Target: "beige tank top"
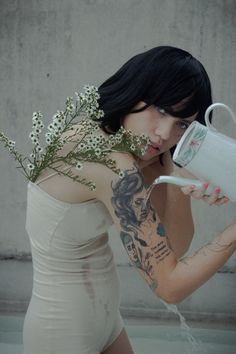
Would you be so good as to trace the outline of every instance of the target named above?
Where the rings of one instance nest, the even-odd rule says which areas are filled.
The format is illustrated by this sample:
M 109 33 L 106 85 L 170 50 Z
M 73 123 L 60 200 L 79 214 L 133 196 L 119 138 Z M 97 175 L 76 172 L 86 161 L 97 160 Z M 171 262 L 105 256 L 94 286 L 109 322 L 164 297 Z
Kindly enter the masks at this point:
M 92 200 L 80 203 L 70 203 L 61 201 L 56 199 L 40 188 L 38 184 L 56 174 L 54 173 L 34 183 L 29 181 L 27 195 L 26 228 L 31 244 L 33 262 L 35 271 L 35 265 L 43 273 L 45 269 L 54 271 L 61 268 L 65 272 L 78 271 L 85 266 L 88 261 L 92 272 L 107 272 L 113 265 L 113 257 L 112 252 L 108 244 L 108 235 L 107 231 L 112 223 L 111 217 L 105 205 L 100 201 L 96 200 Z

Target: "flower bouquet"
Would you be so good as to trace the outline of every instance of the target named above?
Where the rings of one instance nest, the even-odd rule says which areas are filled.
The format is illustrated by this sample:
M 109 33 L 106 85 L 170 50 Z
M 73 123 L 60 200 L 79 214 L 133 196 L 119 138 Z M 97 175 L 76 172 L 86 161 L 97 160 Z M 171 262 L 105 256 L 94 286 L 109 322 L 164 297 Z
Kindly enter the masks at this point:
M 35 182 L 43 170 L 48 168 L 62 174 L 66 175 L 74 180 L 87 186 L 93 191 L 96 187 L 95 183 L 73 173 L 73 168 L 81 170 L 85 161 L 100 163 L 106 166 L 118 174 L 122 178 L 124 173 L 116 166 L 116 162 L 110 157 L 111 152 L 116 151 L 128 152 L 139 156 L 145 153 L 148 142 L 148 138 L 144 135 L 140 136 L 136 135 L 122 127 L 114 134 L 112 134 L 107 137 L 101 133 L 99 121 L 105 114 L 99 107 L 98 101 L 100 96 L 97 87 L 86 85 L 83 92 L 79 94 L 75 92 L 75 98 L 69 96 L 66 100 L 66 107 L 64 111 L 59 111 L 53 116 L 52 121 L 48 126 L 44 138 L 44 143 L 41 135 L 45 127 L 42 119 L 43 117 L 42 112 L 34 112 L 32 118 L 32 130 L 29 135 L 33 148 L 29 156 L 25 156 L 17 151 L 15 143 L 0 131 L 0 140 L 18 163 L 18 167 L 28 181 Z M 65 155 L 59 154 L 63 147 L 69 142 L 73 142 L 73 148 Z M 71 168 L 65 172 L 61 168 L 68 164 Z M 66 134 L 69 130 L 71 134 Z

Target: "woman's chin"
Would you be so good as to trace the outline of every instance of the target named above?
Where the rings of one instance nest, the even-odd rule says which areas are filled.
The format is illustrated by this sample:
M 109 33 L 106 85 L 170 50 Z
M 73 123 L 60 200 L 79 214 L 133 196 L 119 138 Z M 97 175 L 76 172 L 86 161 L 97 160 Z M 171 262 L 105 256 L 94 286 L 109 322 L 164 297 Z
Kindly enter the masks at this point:
M 159 155 L 157 155 L 153 157 L 147 156 L 143 156 L 139 158 L 138 158 L 137 162 L 139 166 L 139 168 L 143 169 L 144 168 L 158 161 L 159 161 Z
M 160 157 L 158 156 L 162 153 L 158 150 L 156 149 L 154 150 L 153 148 L 152 150 L 148 150 L 145 155 L 142 156 L 141 159 L 146 161 L 156 159 Z

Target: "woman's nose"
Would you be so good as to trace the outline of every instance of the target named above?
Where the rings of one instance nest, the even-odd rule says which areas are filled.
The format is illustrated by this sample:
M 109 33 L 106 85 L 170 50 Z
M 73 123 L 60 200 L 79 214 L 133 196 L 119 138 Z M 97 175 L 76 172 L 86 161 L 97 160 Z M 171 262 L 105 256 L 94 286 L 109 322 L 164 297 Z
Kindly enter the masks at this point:
M 173 118 L 169 117 L 164 117 L 166 118 L 158 122 L 158 124 L 155 130 L 155 134 L 160 136 L 162 140 L 168 140 L 170 138 L 172 129 L 173 127 Z

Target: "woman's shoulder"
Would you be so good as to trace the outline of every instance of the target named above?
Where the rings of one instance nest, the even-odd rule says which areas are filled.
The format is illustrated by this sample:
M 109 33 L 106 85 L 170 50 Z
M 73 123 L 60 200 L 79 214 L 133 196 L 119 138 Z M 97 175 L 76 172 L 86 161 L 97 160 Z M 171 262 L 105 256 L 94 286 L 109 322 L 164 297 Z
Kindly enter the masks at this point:
M 67 132 L 67 136 L 73 137 L 70 140 L 78 144 L 77 147 L 78 158 L 80 154 L 84 161 L 101 163 L 103 166 L 107 162 L 112 160 L 121 165 L 124 166 L 134 163 L 137 159 L 130 148 L 128 143 L 126 141 L 127 138 L 124 132 L 123 133 L 119 131 L 117 133 L 111 134 L 106 133 L 99 125 L 98 123 L 91 121 L 87 124 L 86 120 L 85 122 L 79 123 L 73 126 L 70 132 Z
M 62 138 L 66 138 L 67 142 L 61 151 L 67 160 L 67 164 L 71 166 L 71 172 L 77 180 L 92 190 L 99 186 L 105 189 L 107 185 L 113 183 L 123 176 L 131 171 L 140 173 L 139 160 L 139 156 L 145 153 L 146 137 L 133 134 L 132 132 L 121 127 L 115 134 L 108 134 L 100 127 L 98 123 L 91 120 L 86 120 L 72 126 L 70 131 L 66 132 Z
M 93 182 L 97 185 L 106 185 L 122 177 L 124 172 L 135 168 L 139 169 L 136 158 L 132 154 L 125 152 L 110 152 L 106 158 L 106 162 L 102 161 L 83 161 L 83 166 L 80 170 L 74 169 L 75 174 Z

